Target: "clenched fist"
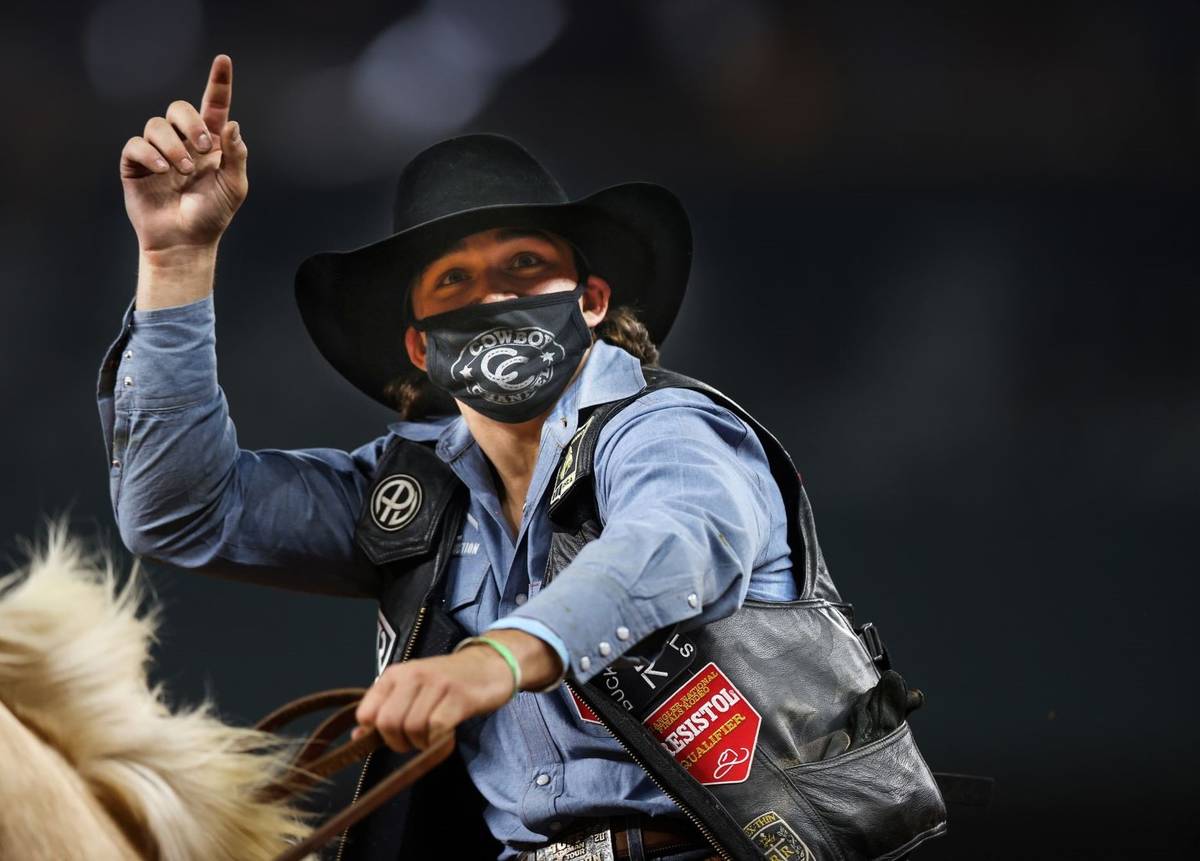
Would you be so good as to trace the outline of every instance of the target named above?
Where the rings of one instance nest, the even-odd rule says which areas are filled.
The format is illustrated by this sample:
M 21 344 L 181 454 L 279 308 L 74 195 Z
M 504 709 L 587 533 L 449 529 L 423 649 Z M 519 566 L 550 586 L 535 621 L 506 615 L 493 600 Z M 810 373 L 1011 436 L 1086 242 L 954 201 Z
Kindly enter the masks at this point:
M 513 694 L 513 677 L 507 662 L 488 646 L 476 644 L 452 654 L 397 663 L 385 669 L 364 697 L 356 712 L 359 725 L 352 734 L 355 739 L 372 728 L 377 729 L 386 744 L 394 750 L 401 751 L 432 746 L 441 736 L 469 718 L 489 714 L 504 705 Z M 543 640 L 520 630 L 488 630 L 488 637 L 504 644 L 519 663 L 524 690 L 541 690 L 561 675 L 562 665 L 557 652 Z
M 248 193 L 247 148 L 241 137 L 238 123 L 228 121 L 232 92 L 232 60 L 222 53 L 214 58 L 199 112 L 187 100 L 172 101 L 164 115 L 148 119 L 142 135 L 130 138 L 122 149 L 120 166 L 126 209 L 143 253 L 171 252 L 176 250 L 214 247 Z

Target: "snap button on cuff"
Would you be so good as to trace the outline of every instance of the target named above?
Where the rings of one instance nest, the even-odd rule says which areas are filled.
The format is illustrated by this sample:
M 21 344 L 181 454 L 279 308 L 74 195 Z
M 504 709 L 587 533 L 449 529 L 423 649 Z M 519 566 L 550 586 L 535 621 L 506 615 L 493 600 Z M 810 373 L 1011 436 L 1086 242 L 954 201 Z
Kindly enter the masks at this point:
M 624 626 L 619 626 L 616 630 L 616 635 L 619 640 L 623 641 L 628 640 L 630 636 L 630 632 L 628 628 Z
M 698 596 L 694 593 L 687 595 L 687 603 L 693 608 L 698 607 L 699 603 Z

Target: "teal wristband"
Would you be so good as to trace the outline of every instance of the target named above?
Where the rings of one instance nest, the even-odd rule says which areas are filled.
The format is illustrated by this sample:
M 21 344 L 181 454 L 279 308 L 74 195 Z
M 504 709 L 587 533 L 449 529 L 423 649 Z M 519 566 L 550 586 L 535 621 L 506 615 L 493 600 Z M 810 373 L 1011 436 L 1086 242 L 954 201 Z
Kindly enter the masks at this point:
M 502 657 L 509 667 L 513 677 L 513 690 L 509 700 L 515 697 L 521 688 L 522 678 L 521 671 L 518 661 L 509 649 L 502 643 L 492 638 L 485 636 L 471 636 L 458 643 L 454 649 L 455 653 L 467 646 L 475 644 L 482 644 L 490 647 Z

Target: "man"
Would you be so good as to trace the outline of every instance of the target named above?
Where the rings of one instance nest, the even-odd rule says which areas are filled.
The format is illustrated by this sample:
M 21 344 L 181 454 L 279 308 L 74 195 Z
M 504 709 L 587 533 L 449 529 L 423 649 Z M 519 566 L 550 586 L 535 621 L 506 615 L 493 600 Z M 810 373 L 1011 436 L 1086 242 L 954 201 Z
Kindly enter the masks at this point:
M 708 711 L 658 744 L 681 755 L 657 769 L 631 760 L 638 743 L 584 686 L 634 665 L 658 697 L 656 673 L 676 685 L 701 668 L 682 661 L 669 675 L 661 632 L 687 631 L 728 618 L 747 600 L 838 599 L 811 537 L 802 540 L 773 473 L 764 431 L 715 397 L 648 371 L 682 301 L 690 258 L 688 219 L 674 196 L 657 186 L 629 182 L 571 203 L 546 171 L 512 140 L 479 134 L 443 142 L 416 156 L 400 178 L 393 236 L 350 253 L 315 255 L 297 273 L 297 298 L 309 332 L 326 358 L 360 390 L 402 412 L 389 433 L 355 450 L 240 450 L 214 373 L 212 283 L 217 243 L 247 193 L 247 145 L 229 114 L 232 61 L 216 57 L 201 108 L 177 100 L 123 148 L 121 167 L 127 209 L 141 248 L 137 293 L 101 373 L 100 407 L 111 458 L 111 493 L 121 535 L 132 551 L 212 573 L 290 588 L 380 598 L 379 676 L 358 710 L 359 733 L 374 726 L 396 753 L 423 746 L 452 728 L 489 828 L 507 859 L 551 844 L 575 852 L 613 817 L 624 817 L 597 856 L 697 858 L 743 851 L 740 821 L 715 838 L 699 813 L 711 796 L 696 793 L 684 770 L 709 752 L 687 747 L 692 731 L 742 701 L 722 725 L 732 734 L 742 720 L 754 722 L 744 746 L 713 750 L 711 783 L 744 783 L 753 766 L 761 716 L 717 667 L 727 697 L 685 702 Z M 393 857 L 405 837 L 380 837 L 387 824 L 345 846 L 356 857 Z M 562 524 L 566 499 L 593 507 L 591 533 L 570 545 Z M 802 596 L 791 550 L 808 540 L 807 587 Z M 631 693 L 619 701 L 631 713 L 671 704 Z M 852 634 L 859 691 L 872 668 Z M 689 657 L 697 646 L 672 637 L 667 644 Z M 758 845 L 790 837 L 778 824 Z M 761 811 L 740 798 L 733 808 Z

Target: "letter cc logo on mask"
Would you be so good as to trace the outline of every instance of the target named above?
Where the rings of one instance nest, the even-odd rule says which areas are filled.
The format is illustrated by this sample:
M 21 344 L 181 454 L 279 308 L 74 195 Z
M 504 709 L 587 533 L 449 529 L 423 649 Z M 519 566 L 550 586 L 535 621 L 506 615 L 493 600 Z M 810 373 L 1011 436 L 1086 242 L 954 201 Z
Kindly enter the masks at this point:
M 501 327 L 492 329 L 473 338 L 463 349 L 451 368 L 451 375 L 462 383 L 469 393 L 496 404 L 514 404 L 530 399 L 553 377 L 555 365 L 564 359 L 567 350 L 554 339 L 552 332 L 540 327 L 530 326 L 517 328 Z
M 370 509 L 373 520 L 380 529 L 387 531 L 396 531 L 408 525 L 416 516 L 420 509 L 423 495 L 421 485 L 411 476 L 404 474 L 395 474 L 385 479 L 378 484 L 371 496 Z

